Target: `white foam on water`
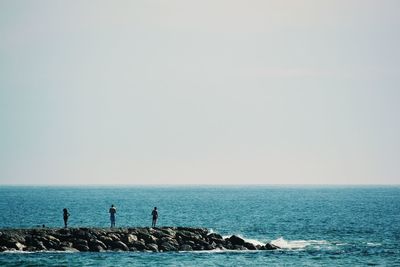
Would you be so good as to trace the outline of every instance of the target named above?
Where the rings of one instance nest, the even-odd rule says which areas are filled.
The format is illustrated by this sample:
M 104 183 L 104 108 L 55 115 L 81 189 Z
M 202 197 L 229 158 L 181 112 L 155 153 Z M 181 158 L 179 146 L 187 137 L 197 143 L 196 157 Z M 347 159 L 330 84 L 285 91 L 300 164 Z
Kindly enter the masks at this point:
M 279 238 L 270 242 L 270 243 L 279 247 L 283 249 L 303 249 L 309 246 L 314 246 L 327 245 L 328 243 L 327 241 L 323 240 L 286 240 L 282 237 Z
M 369 246 L 380 246 L 383 244 L 379 243 L 367 242 L 366 244 Z

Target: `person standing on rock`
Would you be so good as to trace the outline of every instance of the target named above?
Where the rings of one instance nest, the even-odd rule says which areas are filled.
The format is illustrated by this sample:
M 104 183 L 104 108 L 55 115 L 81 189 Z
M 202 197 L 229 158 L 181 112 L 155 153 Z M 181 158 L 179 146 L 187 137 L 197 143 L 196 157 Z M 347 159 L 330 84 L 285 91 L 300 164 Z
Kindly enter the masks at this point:
M 110 210 L 109 208 L 110 218 L 111 224 L 111 228 L 115 227 L 115 219 L 116 209 L 112 203 Z
M 67 228 L 68 219 L 70 215 L 68 212 L 68 211 L 65 207 L 63 210 L 63 216 L 65 228 Z
M 152 214 L 152 227 L 155 227 L 156 225 L 157 220 L 158 218 L 158 214 L 157 207 L 154 207 L 154 208 L 151 214 Z

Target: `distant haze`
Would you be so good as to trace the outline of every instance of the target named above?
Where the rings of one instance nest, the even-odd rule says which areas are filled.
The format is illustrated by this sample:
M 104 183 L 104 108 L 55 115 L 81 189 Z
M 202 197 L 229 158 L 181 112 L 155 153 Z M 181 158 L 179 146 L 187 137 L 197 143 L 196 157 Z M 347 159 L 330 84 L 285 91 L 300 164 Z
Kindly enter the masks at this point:
M 178 1 L 174 0 L 112 1 L 60 1 L 56 0 L 14 1 L 0 0 L 0 184 L 399 184 L 400 177 L 400 1 L 378 0 L 287 1 L 283 0 L 226 0 Z

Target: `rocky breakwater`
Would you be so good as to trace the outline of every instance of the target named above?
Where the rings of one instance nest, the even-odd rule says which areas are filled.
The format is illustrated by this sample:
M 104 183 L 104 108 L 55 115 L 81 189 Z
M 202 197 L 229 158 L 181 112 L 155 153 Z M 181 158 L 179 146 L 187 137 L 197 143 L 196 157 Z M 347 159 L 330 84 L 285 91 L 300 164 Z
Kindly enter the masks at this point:
M 243 239 L 234 235 L 225 239 L 221 235 L 214 233 L 210 233 L 207 229 L 201 228 L 173 227 L 163 227 L 161 228 L 117 228 L 113 229 L 87 228 L 81 228 L 53 229 L 49 228 L 27 229 L 6 229 L 0 230 L 0 252 L 9 251 L 65 251 L 76 252 L 129 251 L 151 251 L 155 252 L 178 251 L 194 251 L 219 249 L 224 250 L 271 250 L 279 248 L 269 243 L 262 245 L 257 245 L 247 242 Z

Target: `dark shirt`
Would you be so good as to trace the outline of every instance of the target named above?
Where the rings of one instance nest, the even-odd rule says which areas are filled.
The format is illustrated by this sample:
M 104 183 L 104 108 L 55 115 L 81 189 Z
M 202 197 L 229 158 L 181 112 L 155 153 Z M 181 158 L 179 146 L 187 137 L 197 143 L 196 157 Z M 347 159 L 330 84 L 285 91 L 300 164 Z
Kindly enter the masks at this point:
M 153 210 L 152 213 L 153 219 L 156 219 L 158 216 L 158 212 L 155 210 Z

